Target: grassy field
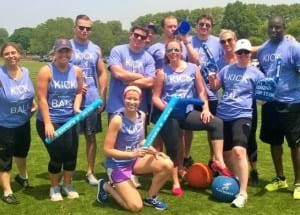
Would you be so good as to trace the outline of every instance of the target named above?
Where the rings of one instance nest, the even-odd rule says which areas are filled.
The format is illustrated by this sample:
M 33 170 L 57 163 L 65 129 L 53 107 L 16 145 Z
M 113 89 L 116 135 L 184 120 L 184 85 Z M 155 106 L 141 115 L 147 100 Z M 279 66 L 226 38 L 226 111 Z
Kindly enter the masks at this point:
M 96 187 L 89 186 L 84 180 L 86 164 L 85 155 L 85 143 L 83 137 L 80 137 L 80 143 L 76 171 L 72 181 L 80 194 L 80 198 L 76 200 L 65 200 L 57 203 L 51 202 L 49 198 L 49 182 L 47 173 L 48 155 L 43 145 L 36 132 L 35 125 L 35 116 L 32 119 L 32 143 L 28 158 L 28 170 L 31 181 L 35 188 L 31 190 L 23 190 L 13 179 L 16 174 L 16 169 L 14 165 L 12 175 L 12 187 L 21 204 L 14 206 L 7 205 L 0 200 L 0 214 L 86 214 L 130 214 L 121 208 L 113 201 L 103 205 L 99 205 L 95 200 L 96 191 Z M 159 195 L 167 202 L 169 207 L 168 211 L 160 212 L 146 206 L 140 214 L 168 214 L 172 215 L 179 214 L 232 214 L 300 214 L 300 201 L 293 200 L 292 195 L 292 188 L 293 176 L 292 165 L 290 159 L 289 149 L 285 145 L 284 152 L 284 164 L 286 176 L 290 185 L 289 189 L 277 192 L 268 193 L 264 191 L 263 186 L 273 177 L 274 172 L 268 146 L 259 141 L 259 158 L 258 167 L 261 179 L 259 185 L 255 187 L 249 187 L 248 192 L 249 199 L 245 208 L 241 209 L 231 208 L 229 204 L 216 202 L 211 196 L 211 189 L 202 190 L 190 188 L 188 185 L 184 184 L 185 195 L 181 198 L 174 197 L 170 194 L 171 182 L 166 185 Z M 195 132 L 192 150 L 192 155 L 195 160 L 204 162 L 208 162 L 208 147 L 206 139 L 206 132 Z M 101 178 L 105 177 L 105 172 L 103 166 L 103 153 L 102 151 L 103 141 L 106 129 L 106 114 L 104 114 L 103 124 L 104 126 L 104 132 L 97 135 L 98 150 L 96 164 L 96 173 L 97 177 Z M 38 68 L 44 63 L 25 61 L 21 64 L 30 69 L 34 83 Z M 141 179 L 143 186 L 140 190 L 143 196 L 147 191 L 150 179 L 143 176 Z M 2 196 L 2 188 L 0 188 L 0 192 Z

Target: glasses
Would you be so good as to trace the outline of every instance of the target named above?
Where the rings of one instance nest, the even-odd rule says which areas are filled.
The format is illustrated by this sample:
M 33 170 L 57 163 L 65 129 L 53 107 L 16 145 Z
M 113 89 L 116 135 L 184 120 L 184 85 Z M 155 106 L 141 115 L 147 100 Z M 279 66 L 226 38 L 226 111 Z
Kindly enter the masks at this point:
M 86 31 L 91 31 L 92 29 L 92 27 L 82 26 L 78 26 L 78 28 L 80 31 L 84 31 L 82 30 L 86 29 Z
M 172 53 L 172 52 L 176 53 L 180 53 L 180 49 L 178 48 L 170 48 L 166 49 L 167 54 L 168 53 Z
M 246 55 L 250 54 L 250 51 L 242 49 L 242 50 L 237 51 L 236 54 L 239 55 L 245 54 Z
M 220 43 L 223 45 L 227 43 L 231 43 L 233 40 L 234 39 L 230 38 L 225 40 L 220 40 Z
M 201 22 L 197 24 L 201 27 L 205 27 L 204 26 L 208 28 L 212 27 L 210 26 L 212 25 L 208 23 L 204 23 Z
M 142 35 L 137 33 L 133 33 L 133 37 L 137 39 L 140 38 L 142 40 L 146 40 L 147 38 L 147 36 L 146 35 Z

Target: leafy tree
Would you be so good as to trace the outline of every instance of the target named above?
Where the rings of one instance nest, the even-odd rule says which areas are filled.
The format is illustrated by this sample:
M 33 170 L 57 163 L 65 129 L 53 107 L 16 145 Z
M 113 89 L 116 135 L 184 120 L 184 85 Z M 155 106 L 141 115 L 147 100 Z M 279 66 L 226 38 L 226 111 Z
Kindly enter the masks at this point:
M 0 46 L 4 45 L 2 44 L 5 43 L 8 39 L 8 35 L 9 35 L 6 29 L 4 28 L 0 28 Z
M 298 42 L 299 40 L 300 42 L 300 19 L 295 19 L 293 20 L 292 20 L 288 23 L 286 32 L 289 34 L 290 34 L 296 38 Z
M 46 22 L 39 25 L 34 29 L 33 35 L 30 41 L 30 50 L 31 52 L 36 54 L 43 55 L 47 54 L 52 48 L 54 43 L 57 38 L 71 38 L 73 33 L 72 34 L 73 28 L 73 20 L 70 18 L 65 18 L 59 17 L 55 19 L 50 19 L 46 21 Z
M 30 46 L 30 40 L 32 37 L 34 28 L 33 30 L 33 28 L 23 27 L 25 28 L 20 28 L 15 30 L 11 36 L 9 38 L 10 41 L 20 44 L 22 48 L 25 52 L 28 51 L 28 50 Z
M 221 28 L 227 28 L 232 30 L 236 32 L 238 37 L 241 38 L 248 38 L 251 36 L 255 35 L 258 31 L 260 25 L 260 21 L 257 17 L 255 11 L 251 10 L 244 4 L 238 1 L 237 2 L 228 4 L 225 8 L 224 15 L 221 26 L 223 27 Z

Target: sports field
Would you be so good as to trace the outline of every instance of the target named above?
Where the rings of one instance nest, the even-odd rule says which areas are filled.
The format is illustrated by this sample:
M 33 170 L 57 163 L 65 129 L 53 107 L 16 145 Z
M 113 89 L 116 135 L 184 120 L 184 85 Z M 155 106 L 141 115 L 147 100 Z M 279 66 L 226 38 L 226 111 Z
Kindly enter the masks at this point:
M 85 169 L 86 165 L 85 154 L 85 141 L 81 136 L 77 164 L 77 169 L 73 178 L 73 183 L 76 187 L 80 195 L 80 199 L 72 200 L 65 199 L 60 202 L 51 202 L 48 195 L 50 186 L 47 173 L 48 155 L 43 145 L 36 132 L 35 125 L 35 116 L 31 119 L 32 125 L 32 143 L 28 158 L 28 170 L 30 179 L 35 189 L 27 190 L 23 190 L 13 179 L 16 174 L 16 169 L 14 165 L 12 175 L 12 187 L 18 199 L 21 203 L 16 206 L 12 205 L 8 205 L 0 201 L 0 214 L 40 214 L 44 215 L 49 214 L 130 214 L 118 206 L 112 199 L 108 204 L 100 205 L 95 201 L 96 191 L 96 187 L 92 187 L 85 182 Z M 268 146 L 259 141 L 259 154 L 258 168 L 260 176 L 260 182 L 258 186 L 254 187 L 249 186 L 248 193 L 249 200 L 244 209 L 231 208 L 229 204 L 217 202 L 212 198 L 210 189 L 203 190 L 193 189 L 189 187 L 185 184 L 183 187 L 185 192 L 184 196 L 180 198 L 173 197 L 170 193 L 172 182 L 168 183 L 160 193 L 160 197 L 167 202 L 169 207 L 167 211 L 160 212 L 146 206 L 140 214 L 168 214 L 172 215 L 179 214 L 191 214 L 195 215 L 200 214 L 274 214 L 300 214 L 300 201 L 293 200 L 292 195 L 293 172 L 290 158 L 289 149 L 285 145 L 284 152 L 284 166 L 286 175 L 289 185 L 289 189 L 270 193 L 266 193 L 263 188 L 267 181 L 273 177 L 274 173 Z M 197 161 L 208 162 L 208 145 L 206 139 L 206 132 L 195 132 L 192 150 L 192 157 Z M 104 118 L 103 120 L 104 132 L 97 136 L 98 150 L 96 164 L 96 177 L 101 178 L 106 176 L 103 166 L 103 156 L 102 149 L 104 136 L 107 125 L 106 114 L 103 114 Z M 23 61 L 22 65 L 26 66 L 31 71 L 33 82 L 35 82 L 36 75 L 39 68 L 44 63 L 29 61 Z M 140 190 L 144 196 L 150 182 L 150 177 L 141 177 L 141 181 L 143 186 Z M 0 192 L 2 196 L 2 188 L 0 188 Z

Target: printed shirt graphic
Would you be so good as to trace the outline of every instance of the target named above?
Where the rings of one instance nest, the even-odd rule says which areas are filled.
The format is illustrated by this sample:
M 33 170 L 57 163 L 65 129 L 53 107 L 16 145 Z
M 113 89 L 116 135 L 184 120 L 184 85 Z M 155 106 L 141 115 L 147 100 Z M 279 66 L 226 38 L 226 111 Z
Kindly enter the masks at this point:
M 87 89 L 87 91 L 83 98 L 82 106 L 85 107 L 92 103 L 96 99 L 100 98 L 99 94 L 98 85 L 98 73 L 97 68 L 98 58 L 102 58 L 101 49 L 96 45 L 90 41 L 88 43 L 84 44 L 78 43 L 76 40 L 72 39 L 70 41 L 72 45 L 73 49 L 73 55 L 72 53 L 71 63 L 78 66 L 82 69 L 84 80 L 84 85 L 86 85 Z
M 222 99 L 219 104 L 217 108 L 217 116 L 226 121 L 228 121 L 239 118 L 252 118 L 252 104 L 254 96 L 255 86 L 257 81 L 264 77 L 263 73 L 253 66 L 249 66 L 246 68 L 241 68 L 236 65 L 238 64 L 233 64 L 224 67 L 217 75 L 217 79 L 218 79 L 222 82 L 223 92 Z
M 115 65 L 119 65 L 124 69 L 129 72 L 138 73 L 142 74 L 144 77 L 150 77 L 155 78 L 155 68 L 154 61 L 151 55 L 147 51 L 143 50 L 139 53 L 135 53 L 130 50 L 128 44 L 117 46 L 111 50 L 109 61 L 109 66 Z M 109 92 L 107 101 L 106 110 L 109 113 L 113 113 L 115 112 L 124 106 L 123 101 L 123 91 L 127 85 L 120 80 L 115 78 L 111 74 Z M 139 108 L 143 111 L 147 113 L 147 104 L 144 90 L 143 89 L 142 102 Z
M 172 96 L 175 96 L 181 98 L 192 98 L 197 97 L 196 94 L 195 79 L 196 81 L 196 65 L 191 63 L 187 63 L 187 68 L 182 72 L 176 72 L 169 66 L 171 65 L 165 65 L 164 68 L 165 77 L 162 95 L 162 99 L 165 103 L 169 102 Z
M 11 128 L 17 127 L 22 125 L 28 121 L 30 117 L 33 99 L 34 97 L 34 88 L 32 83 L 30 79 L 29 72 L 26 68 L 22 67 L 21 68 L 22 75 L 20 79 L 14 80 L 10 77 L 7 70 L 5 66 L 1 66 L 0 69 L 0 113 L 0 126 Z
M 124 109 L 122 108 L 118 114 L 122 117 L 122 127 L 117 136 L 116 142 L 115 145 L 115 149 L 117 149 L 123 151 L 132 151 L 136 150 L 139 146 L 144 137 L 144 123 L 141 116 L 141 113 L 139 113 L 139 117 L 137 118 L 136 123 L 133 122 L 124 116 Z M 106 160 L 106 168 L 110 168 L 125 167 L 132 165 L 135 162 L 136 158 L 130 159 L 119 159 L 108 157 Z
M 276 72 L 276 59 L 279 58 L 282 60 L 282 64 L 276 91 L 275 94 L 275 100 L 280 102 L 291 103 L 300 103 L 300 44 L 296 42 L 288 40 L 285 38 L 278 44 L 273 43 L 269 40 L 258 50 L 258 58 L 260 65 L 261 69 L 267 77 L 275 78 Z
M 195 49 L 196 49 L 199 54 L 200 58 L 200 65 L 199 67 L 201 71 L 201 68 L 207 66 L 209 63 L 209 61 L 204 51 L 201 44 L 206 43 L 216 62 L 223 56 L 223 51 L 218 37 L 211 35 L 209 36 L 207 40 L 200 40 L 198 36 L 196 35 L 191 38 L 191 43 L 194 48 Z M 210 87 L 208 83 L 206 83 L 206 88 L 208 96 L 208 98 L 210 101 L 217 100 L 217 92 L 210 90 Z

